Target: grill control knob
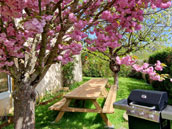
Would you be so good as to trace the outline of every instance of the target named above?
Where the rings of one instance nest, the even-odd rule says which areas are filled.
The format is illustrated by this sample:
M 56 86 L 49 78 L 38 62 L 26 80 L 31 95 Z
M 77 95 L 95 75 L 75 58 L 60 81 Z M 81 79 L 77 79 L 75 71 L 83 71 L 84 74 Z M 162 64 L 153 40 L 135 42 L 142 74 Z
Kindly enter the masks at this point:
M 139 115 L 142 116 L 144 115 L 144 112 L 140 112 Z
M 155 118 L 154 117 L 154 115 L 152 114 L 150 114 L 147 116 L 151 119 Z

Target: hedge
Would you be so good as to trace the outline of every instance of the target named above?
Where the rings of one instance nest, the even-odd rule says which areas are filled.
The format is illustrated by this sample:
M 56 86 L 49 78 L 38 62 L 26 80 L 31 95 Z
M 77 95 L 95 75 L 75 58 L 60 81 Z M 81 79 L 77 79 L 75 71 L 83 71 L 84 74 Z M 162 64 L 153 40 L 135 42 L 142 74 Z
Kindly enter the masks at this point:
M 172 78 L 172 48 L 166 48 L 166 49 L 159 51 L 150 56 L 148 61 L 150 64 L 154 64 L 158 61 L 156 60 L 160 60 L 161 62 L 166 64 L 168 66 L 164 68 L 163 71 L 158 71 L 159 74 L 169 74 Z M 152 85 L 154 89 L 163 91 L 167 91 L 170 97 L 171 95 L 172 97 L 172 81 L 171 83 L 169 79 L 167 79 L 161 82 L 157 81 L 152 81 Z

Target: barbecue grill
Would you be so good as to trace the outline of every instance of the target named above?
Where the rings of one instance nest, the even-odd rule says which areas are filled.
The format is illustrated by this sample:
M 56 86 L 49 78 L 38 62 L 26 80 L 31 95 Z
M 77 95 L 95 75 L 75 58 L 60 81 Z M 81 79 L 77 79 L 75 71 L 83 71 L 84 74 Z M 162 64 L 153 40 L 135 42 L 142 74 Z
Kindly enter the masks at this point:
M 170 120 L 172 120 L 172 106 L 168 105 L 168 97 L 166 92 L 155 91 L 145 90 L 138 90 L 138 89 L 132 91 L 129 96 L 128 99 L 124 99 L 114 103 L 114 107 L 119 109 L 126 110 L 128 115 L 128 119 L 129 129 L 170 129 Z

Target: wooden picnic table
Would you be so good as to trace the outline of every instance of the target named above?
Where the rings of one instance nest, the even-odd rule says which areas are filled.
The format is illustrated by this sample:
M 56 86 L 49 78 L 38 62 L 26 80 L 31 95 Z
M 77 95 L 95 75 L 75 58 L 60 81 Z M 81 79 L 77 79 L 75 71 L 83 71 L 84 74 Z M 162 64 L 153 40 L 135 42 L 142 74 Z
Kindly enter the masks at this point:
M 116 86 L 111 86 L 110 91 L 108 92 L 105 87 L 107 85 L 108 81 L 108 79 L 96 78 L 98 79 L 92 79 L 88 81 L 72 91 L 63 96 L 63 99 L 60 101 L 56 103 L 49 108 L 51 110 L 58 110 L 59 112 L 59 113 L 55 121 L 58 122 L 63 116 L 65 112 L 91 112 L 100 113 L 101 116 L 104 121 L 108 127 L 111 127 L 112 125 L 110 121 L 108 119 L 106 115 L 106 113 L 114 113 L 113 104 L 116 98 Z M 94 104 L 95 108 L 96 109 L 83 108 L 73 107 L 69 107 L 71 100 L 89 100 Z M 102 97 L 106 99 L 103 109 L 96 100 L 99 98 Z

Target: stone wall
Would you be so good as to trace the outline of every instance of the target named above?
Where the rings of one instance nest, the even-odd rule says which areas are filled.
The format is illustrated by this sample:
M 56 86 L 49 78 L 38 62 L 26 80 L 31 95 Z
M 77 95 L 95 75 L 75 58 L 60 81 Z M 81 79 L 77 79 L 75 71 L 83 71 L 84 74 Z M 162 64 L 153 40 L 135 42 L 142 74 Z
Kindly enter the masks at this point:
M 75 56 L 76 60 L 75 67 L 73 72 L 74 76 L 74 81 L 78 82 L 82 81 L 82 66 L 81 55 L 77 55 Z
M 46 93 L 51 93 L 56 91 L 60 89 L 61 87 L 62 89 L 62 76 L 60 75 L 62 75 L 61 71 L 62 73 L 61 65 L 59 64 L 55 64 L 51 66 L 49 70 L 46 74 L 44 78 L 39 84 L 36 88 L 37 91 L 39 95 L 39 97 L 43 97 Z M 77 55 L 75 56 L 76 60 L 75 67 L 73 72 L 74 76 L 74 81 L 78 82 L 82 81 L 82 71 L 81 56 L 79 55 Z
M 62 87 L 61 69 L 61 65 L 59 64 L 53 64 L 50 68 L 41 82 L 40 82 L 36 88 L 37 93 L 38 91 L 38 96 L 41 97 L 43 97 L 46 93 L 50 93 L 51 91 L 51 93 L 56 91 Z

